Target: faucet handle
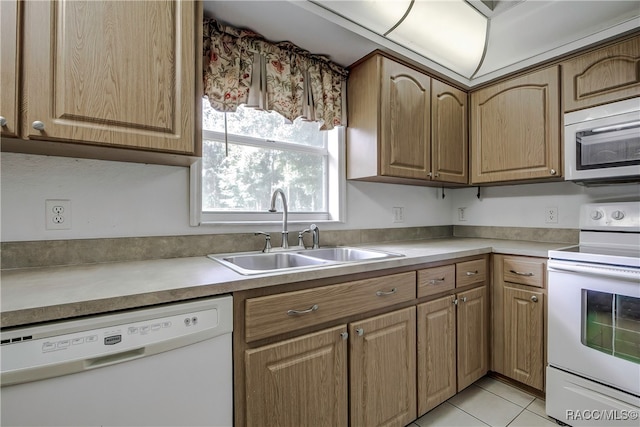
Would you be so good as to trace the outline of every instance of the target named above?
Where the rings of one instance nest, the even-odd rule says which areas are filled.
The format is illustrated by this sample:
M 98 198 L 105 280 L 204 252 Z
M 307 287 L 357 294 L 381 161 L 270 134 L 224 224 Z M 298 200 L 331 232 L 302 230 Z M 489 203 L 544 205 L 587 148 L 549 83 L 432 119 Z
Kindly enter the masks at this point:
M 303 239 L 303 234 L 308 233 L 312 230 L 308 229 L 304 229 L 298 233 L 298 246 L 305 248 L 305 247 Z
M 263 253 L 267 253 L 271 251 L 272 247 L 271 242 L 271 238 L 269 233 L 265 233 L 265 232 L 260 231 L 253 234 L 257 236 L 261 235 L 265 236 L 265 245 L 262 251 Z

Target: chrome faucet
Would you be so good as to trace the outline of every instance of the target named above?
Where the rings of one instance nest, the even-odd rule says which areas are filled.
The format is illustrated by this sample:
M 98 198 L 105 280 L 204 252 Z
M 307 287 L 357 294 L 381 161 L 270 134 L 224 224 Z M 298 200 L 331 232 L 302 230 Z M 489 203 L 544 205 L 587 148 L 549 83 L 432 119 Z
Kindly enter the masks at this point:
M 313 223 L 310 227 L 310 231 L 312 232 L 312 237 L 313 241 L 312 246 L 313 249 L 317 249 L 319 248 L 320 240 L 320 232 L 318 226 L 314 224 Z
M 276 212 L 275 204 L 278 194 L 279 194 L 282 200 L 283 208 L 283 220 L 282 243 L 282 249 L 289 249 L 288 238 L 288 209 L 287 202 L 285 194 L 283 190 L 278 188 L 273 191 L 271 202 L 271 206 L 268 212 Z

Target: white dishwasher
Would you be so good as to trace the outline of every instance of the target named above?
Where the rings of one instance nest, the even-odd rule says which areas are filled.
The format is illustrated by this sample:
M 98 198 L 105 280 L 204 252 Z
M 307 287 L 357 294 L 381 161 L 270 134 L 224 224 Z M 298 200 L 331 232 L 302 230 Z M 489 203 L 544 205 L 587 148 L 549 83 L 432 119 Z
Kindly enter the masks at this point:
M 232 386 L 232 296 L 224 296 L 103 315 L 49 323 L 37 326 L 9 330 L 1 332 L 0 424 L 6 426 L 231 426 L 233 421 Z

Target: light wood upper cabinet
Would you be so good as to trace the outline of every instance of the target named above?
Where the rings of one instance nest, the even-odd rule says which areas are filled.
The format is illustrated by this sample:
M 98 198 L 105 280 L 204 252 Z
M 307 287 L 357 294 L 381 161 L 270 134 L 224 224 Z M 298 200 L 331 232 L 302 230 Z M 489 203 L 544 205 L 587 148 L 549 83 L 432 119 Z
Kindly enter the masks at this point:
M 22 138 L 131 148 L 169 153 L 197 155 L 199 151 L 199 133 L 195 130 L 199 112 L 196 90 L 196 55 L 197 37 L 201 30 L 196 1 L 113 2 L 76 1 L 24 2 L 24 29 L 23 60 L 25 108 L 22 129 Z
M 416 310 L 414 306 L 405 309 L 363 320 L 349 325 L 350 344 L 350 401 L 351 425 L 364 427 L 375 426 L 394 426 L 403 427 L 417 418 L 416 411 Z
M 437 80 L 432 79 L 432 121 L 431 125 L 432 133 L 431 139 L 432 151 L 432 179 L 436 181 L 451 182 L 466 184 L 468 180 L 468 117 L 467 113 L 468 105 L 467 101 L 468 97 L 466 93 Z
M 640 95 L 640 35 L 627 40 L 589 52 L 562 63 L 564 111 L 568 112 L 633 97 Z
M 481 89 L 471 94 L 471 182 L 474 184 L 509 181 L 555 179 L 562 176 L 561 157 L 559 70 L 557 65 Z
M 347 177 L 351 179 L 420 185 L 432 185 L 436 183 L 467 183 L 467 97 L 466 93 L 436 80 L 423 73 L 380 55 L 373 55 L 351 70 L 348 83 L 349 109 L 349 123 L 347 129 Z
M 20 103 L 19 96 L 19 49 L 18 49 L 20 37 L 19 18 L 20 12 L 23 2 L 11 0 L 6 0 L 0 1 L 0 18 L 1 26 L 0 49 L 0 114 L 2 123 L 1 132 L 2 137 L 17 137 L 19 134 L 19 107 Z
M 380 144 L 381 152 L 380 167 L 382 175 L 410 178 L 428 179 L 431 165 L 430 140 L 430 90 L 431 78 L 425 75 L 393 61 L 382 58 L 381 97 L 380 101 L 381 107 L 381 139 Z
M 346 332 L 346 326 L 342 325 L 315 333 L 251 350 L 245 351 L 246 387 L 246 426 L 305 426 L 312 420 L 314 425 L 328 427 L 348 425 L 347 401 L 347 341 L 340 335 Z
M 494 254 L 494 281 L 492 291 L 492 370 L 522 383 L 540 390 L 544 390 L 545 349 L 546 299 L 546 260 L 542 258 Z

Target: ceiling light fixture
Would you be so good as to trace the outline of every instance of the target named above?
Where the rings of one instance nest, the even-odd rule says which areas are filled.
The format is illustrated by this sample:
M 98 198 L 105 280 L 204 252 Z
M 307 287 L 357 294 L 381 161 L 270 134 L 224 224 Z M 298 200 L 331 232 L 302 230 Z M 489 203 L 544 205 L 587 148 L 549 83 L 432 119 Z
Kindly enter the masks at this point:
M 373 0 L 341 1 L 322 0 L 314 2 L 346 18 L 355 23 L 440 64 L 459 74 L 469 78 L 475 73 L 482 59 L 485 44 L 488 22 L 487 18 L 463 0 Z

